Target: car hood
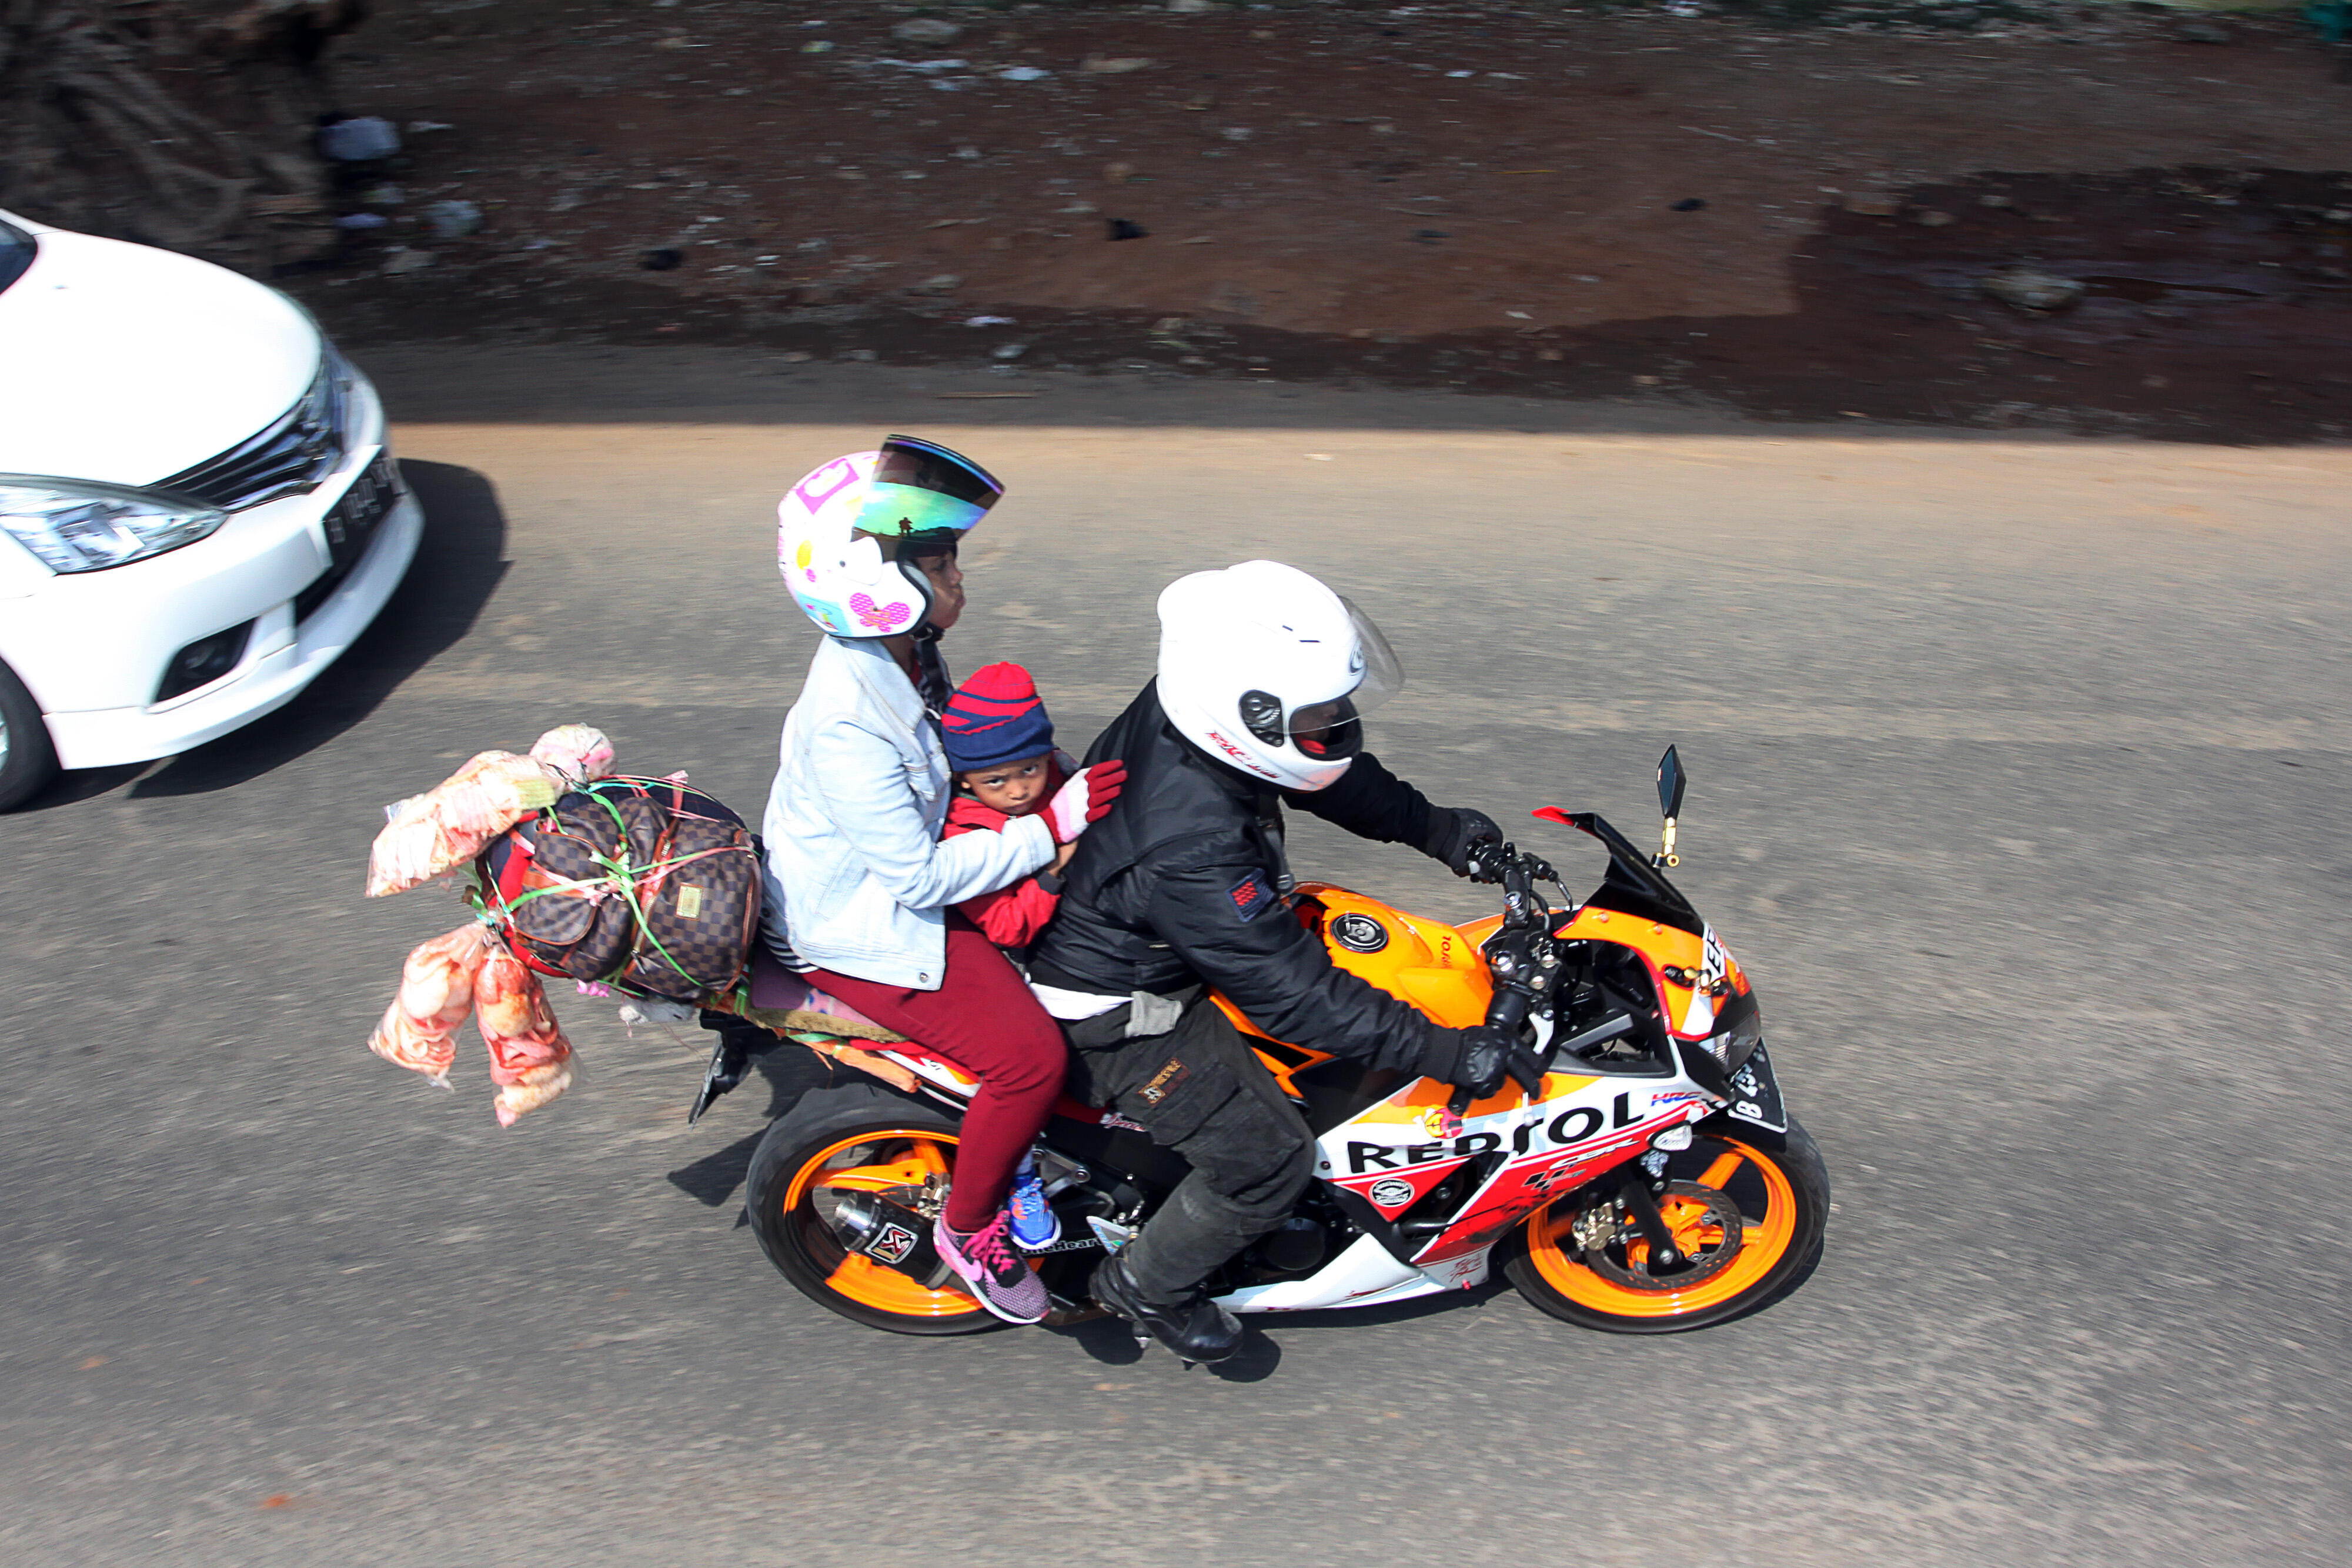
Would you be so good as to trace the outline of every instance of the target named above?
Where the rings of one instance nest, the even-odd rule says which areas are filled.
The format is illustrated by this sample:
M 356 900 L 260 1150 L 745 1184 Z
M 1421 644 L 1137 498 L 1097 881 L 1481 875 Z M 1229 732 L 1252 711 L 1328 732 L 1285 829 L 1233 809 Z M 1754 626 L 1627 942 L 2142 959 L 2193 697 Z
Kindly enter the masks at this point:
M 296 403 L 318 371 L 321 339 L 303 311 L 278 292 L 209 263 L 142 246 L 28 225 L 40 242 L 36 260 L 0 298 L 0 471 L 145 486 L 195 465 L 254 435 Z

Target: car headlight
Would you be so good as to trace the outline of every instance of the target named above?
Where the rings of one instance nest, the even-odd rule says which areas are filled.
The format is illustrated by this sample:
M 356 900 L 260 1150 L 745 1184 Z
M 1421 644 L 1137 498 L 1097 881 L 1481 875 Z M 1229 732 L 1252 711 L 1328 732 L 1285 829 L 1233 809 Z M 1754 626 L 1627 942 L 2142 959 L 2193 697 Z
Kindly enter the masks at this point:
M 0 475 L 0 527 L 56 573 L 77 573 L 107 569 L 153 556 L 206 538 L 223 525 L 227 514 L 196 502 L 127 487 L 31 476 Z

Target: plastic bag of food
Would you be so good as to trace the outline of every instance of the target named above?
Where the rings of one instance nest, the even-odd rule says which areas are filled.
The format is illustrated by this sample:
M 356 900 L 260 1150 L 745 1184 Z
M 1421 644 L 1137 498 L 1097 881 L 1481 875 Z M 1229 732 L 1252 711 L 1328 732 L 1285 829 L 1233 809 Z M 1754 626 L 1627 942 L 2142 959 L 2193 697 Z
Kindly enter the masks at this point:
M 493 1108 L 500 1126 L 510 1126 L 519 1116 L 558 1097 L 572 1082 L 573 1051 L 553 1017 L 539 978 L 503 944 L 492 944 L 475 974 L 474 998 L 477 1019 L 491 1058 L 491 1077 L 500 1087 Z
M 608 774 L 614 763 L 616 752 L 604 732 L 586 725 L 572 724 L 559 727 L 542 735 L 530 749 L 530 757 L 561 775 L 567 785 L 572 787 Z
M 553 803 L 563 787 L 562 779 L 539 761 L 499 750 L 478 754 L 435 789 L 394 804 L 373 847 L 366 894 L 373 898 L 403 891 L 471 862 L 491 840 L 530 814 Z
M 475 974 L 493 940 L 483 925 L 474 922 L 416 946 L 404 961 L 400 988 L 368 1043 L 374 1053 L 402 1067 L 423 1073 L 438 1087 L 449 1088 L 447 1074 L 454 1061 L 456 1034 L 475 1003 Z
M 366 893 L 372 898 L 406 890 L 471 862 L 492 840 L 529 815 L 553 803 L 566 790 L 610 772 L 615 750 L 602 730 L 573 723 L 551 729 L 541 737 L 527 758 L 498 750 L 478 754 L 436 789 L 387 808 L 387 822 L 373 842 Z

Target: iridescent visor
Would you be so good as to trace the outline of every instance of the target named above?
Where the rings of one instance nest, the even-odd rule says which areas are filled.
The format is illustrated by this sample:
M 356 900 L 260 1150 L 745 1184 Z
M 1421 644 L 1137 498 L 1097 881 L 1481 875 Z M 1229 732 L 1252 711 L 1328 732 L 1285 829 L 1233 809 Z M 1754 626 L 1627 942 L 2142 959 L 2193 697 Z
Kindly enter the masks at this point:
M 971 528 L 1003 493 L 1002 484 L 976 464 L 944 446 L 917 438 L 893 434 L 883 443 L 874 480 L 854 525 L 857 531 L 888 538 L 942 533 L 959 534 Z
M 871 486 L 854 526 L 857 531 L 887 538 L 938 532 L 961 533 L 973 526 L 984 514 L 988 507 L 933 491 L 878 481 Z

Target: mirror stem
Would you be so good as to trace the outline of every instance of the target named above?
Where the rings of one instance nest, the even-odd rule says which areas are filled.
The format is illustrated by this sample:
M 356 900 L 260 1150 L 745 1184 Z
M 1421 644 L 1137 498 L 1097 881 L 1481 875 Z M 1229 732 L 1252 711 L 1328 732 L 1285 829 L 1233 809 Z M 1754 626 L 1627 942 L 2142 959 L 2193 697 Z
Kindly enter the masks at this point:
M 1670 868 L 1678 866 L 1679 859 L 1676 850 L 1676 818 L 1667 817 L 1664 821 L 1661 851 L 1652 862 L 1654 866 Z

